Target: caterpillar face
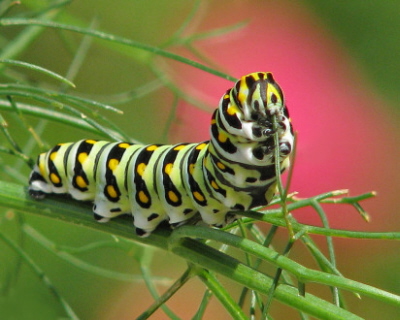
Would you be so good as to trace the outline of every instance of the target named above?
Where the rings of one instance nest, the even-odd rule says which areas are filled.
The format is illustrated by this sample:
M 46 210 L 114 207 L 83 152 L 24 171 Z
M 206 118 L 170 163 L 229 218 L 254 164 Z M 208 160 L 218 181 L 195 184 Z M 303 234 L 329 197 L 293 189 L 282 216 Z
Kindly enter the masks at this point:
M 275 147 L 273 135 L 278 130 L 280 141 L 280 153 L 283 157 L 291 153 L 293 142 L 293 133 L 287 108 L 284 101 L 283 92 L 275 81 L 271 73 L 254 73 L 243 77 L 221 98 L 218 110 L 214 114 L 211 127 L 211 141 L 217 154 L 228 160 L 244 164 L 264 166 L 272 162 L 273 151 Z M 273 125 L 273 116 L 278 124 L 276 129 Z
M 289 116 L 284 101 L 283 93 L 279 86 L 275 81 L 271 73 L 255 73 L 243 77 L 221 98 L 219 111 L 222 116 L 222 122 L 228 133 L 254 141 L 260 141 L 264 140 L 274 133 L 273 126 L 272 117 L 275 116 L 281 129 L 285 129 L 289 121 Z
M 280 167 L 283 172 L 289 165 L 289 158 L 293 144 L 293 132 L 282 91 L 270 73 L 259 72 L 244 76 L 222 96 L 218 109 L 213 113 L 210 130 L 211 140 L 199 143 L 168 145 L 143 145 L 120 142 L 113 142 L 90 140 L 83 140 L 73 143 L 59 144 L 46 153 L 41 154 L 30 177 L 29 194 L 37 199 L 41 199 L 48 193 L 68 193 L 76 200 L 92 200 L 95 218 L 100 221 L 105 221 L 118 215 L 127 213 L 133 216 L 137 234 L 141 236 L 148 235 L 164 220 L 168 220 L 171 226 L 178 226 L 185 223 L 198 214 L 206 224 L 220 227 L 232 220 L 236 211 L 245 210 L 268 204 L 275 192 L 276 185 L 275 158 L 275 148 L 279 148 L 279 156 Z M 279 144 L 275 144 L 274 135 L 277 131 Z

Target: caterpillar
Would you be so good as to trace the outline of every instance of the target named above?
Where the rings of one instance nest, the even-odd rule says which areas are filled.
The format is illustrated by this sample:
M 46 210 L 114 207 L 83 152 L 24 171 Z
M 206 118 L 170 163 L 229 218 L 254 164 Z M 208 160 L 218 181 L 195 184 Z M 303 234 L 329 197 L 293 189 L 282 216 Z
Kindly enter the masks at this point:
M 270 72 L 258 72 L 244 76 L 222 96 L 218 107 L 211 117 L 210 140 L 197 143 L 181 143 L 173 145 L 150 144 L 146 145 L 123 142 L 113 142 L 92 140 L 88 139 L 70 143 L 60 143 L 47 152 L 40 154 L 29 178 L 29 194 L 36 199 L 42 199 L 49 193 L 70 194 L 75 200 L 93 201 L 94 218 L 102 223 L 120 214 L 132 214 L 137 236 L 147 236 L 162 222 L 166 220 L 172 227 L 176 227 L 200 216 L 201 220 L 208 225 L 221 227 L 235 219 L 235 212 L 268 205 L 276 191 L 275 147 L 279 147 L 279 160 L 282 173 L 289 165 L 289 157 L 293 148 L 294 139 L 293 130 L 282 91 Z M 278 131 L 279 145 L 275 146 L 274 135 Z M 275 117 L 277 126 L 273 127 L 273 117 Z

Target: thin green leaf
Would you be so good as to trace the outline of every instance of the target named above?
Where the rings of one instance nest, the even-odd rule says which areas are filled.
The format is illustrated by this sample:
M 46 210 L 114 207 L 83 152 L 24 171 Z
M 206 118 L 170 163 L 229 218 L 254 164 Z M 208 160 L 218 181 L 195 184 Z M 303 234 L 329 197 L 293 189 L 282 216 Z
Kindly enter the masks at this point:
M 194 276 L 194 273 L 193 273 L 191 268 L 188 268 L 180 278 L 161 296 L 144 312 L 136 319 L 141 320 L 148 319 L 154 312 L 168 301 L 188 280 Z M 167 308 L 166 310 L 168 315 L 173 319 L 178 320 L 176 319 L 180 319 L 176 316 Z
M 108 224 L 101 224 L 96 222 L 89 213 L 90 209 L 82 204 L 74 203 L 59 197 L 50 197 L 43 201 L 36 201 L 29 198 L 24 188 L 15 184 L 0 181 L 0 205 L 27 213 L 34 214 L 75 224 L 84 227 L 97 230 L 157 247 L 164 250 L 168 250 L 168 242 L 171 246 L 169 250 L 202 267 L 219 273 L 239 283 L 267 295 L 273 281 L 268 277 L 231 257 L 195 240 L 186 238 L 187 236 L 204 238 L 204 233 L 200 236 L 199 232 L 211 232 L 215 237 L 223 233 L 223 240 L 227 235 L 240 242 L 247 241 L 259 251 L 258 246 L 261 246 L 263 254 L 266 248 L 254 242 L 234 236 L 224 232 L 208 228 L 183 226 L 175 230 L 170 238 L 171 231 L 159 228 L 150 237 L 142 238 L 135 235 L 132 228 L 130 219 L 119 218 Z M 298 296 L 298 291 L 290 286 L 281 284 L 276 290 L 275 298 L 295 308 L 323 319 L 360 319 L 351 313 L 312 295 L 306 294 L 306 298 Z M 286 267 L 286 262 L 290 267 L 301 268 L 295 274 L 304 272 L 304 267 L 288 259 L 283 262 L 281 267 L 292 270 Z M 383 301 L 390 302 L 400 298 L 389 293 L 385 293 Z M 281 258 L 274 253 L 272 261 L 277 264 L 281 264 Z M 302 276 L 314 281 L 315 274 L 306 274 Z M 319 280 L 327 280 L 325 274 L 321 273 L 321 279 L 315 278 Z M 253 254 L 251 248 L 245 248 L 248 252 Z M 207 239 L 213 239 L 207 235 Z M 260 257 L 265 259 L 264 254 Z
M 52 294 L 59 302 L 62 306 L 67 314 L 71 318 L 69 319 L 74 319 L 78 320 L 79 319 L 72 309 L 66 301 L 60 294 L 56 288 L 51 281 L 44 272 L 25 251 L 12 240 L 0 232 L 0 239 L 2 240 L 15 251 L 30 268 L 36 275 L 44 284 L 48 288 Z
M 92 36 L 103 40 L 110 41 L 124 45 L 130 46 L 137 49 L 143 50 L 147 52 L 178 61 L 207 72 L 230 81 L 236 81 L 236 78 L 235 78 L 199 63 L 181 56 L 140 42 L 125 38 L 99 31 L 92 30 L 75 26 L 47 21 L 32 19 L 0 19 L 0 26 L 32 25 L 52 28 L 70 31 Z
M 142 275 L 127 274 L 123 273 L 105 269 L 91 264 L 84 261 L 65 251 L 60 249 L 56 244 L 48 239 L 38 231 L 28 224 L 23 224 L 22 230 L 33 240 L 40 244 L 44 248 L 55 255 L 59 258 L 76 267 L 89 273 L 98 275 L 107 278 L 125 282 L 134 283 L 143 282 L 144 280 Z M 167 285 L 170 283 L 170 279 L 162 278 L 152 278 L 152 280 L 158 284 Z
M 21 61 L 5 59 L 0 59 L 0 65 L 1 63 L 14 66 L 22 67 L 39 72 L 51 77 L 64 83 L 74 88 L 77 87 L 73 83 L 66 78 L 54 72 L 39 66 Z
M 223 287 L 215 276 L 210 272 L 202 268 L 201 271 L 197 273 L 199 277 L 211 292 L 212 292 L 225 308 L 232 318 L 233 319 L 248 319 L 240 307 L 233 299 L 227 290 Z
M 115 137 L 116 140 L 124 140 L 122 136 L 119 133 L 109 129 L 109 133 L 107 134 L 95 128 L 84 121 L 79 117 L 71 116 L 55 110 L 49 110 L 42 107 L 35 106 L 30 104 L 21 103 L 17 103 L 19 109 L 25 114 L 61 123 L 65 125 L 81 129 L 88 132 L 109 138 L 110 137 Z M 14 112 L 7 100 L 0 99 L 0 110 L 11 112 Z M 129 141 L 133 141 L 131 138 Z
M 297 277 L 299 281 L 306 282 L 315 282 L 331 286 L 336 286 L 340 288 L 360 293 L 391 304 L 400 306 L 400 296 L 355 281 L 331 274 L 327 274 L 321 271 L 309 269 L 282 255 L 272 250 L 247 239 L 244 239 L 220 230 L 215 230 L 199 226 L 183 226 L 174 231 L 171 236 L 170 241 L 171 245 L 182 240 L 184 237 L 203 238 L 218 241 L 240 249 L 263 259 L 292 273 Z

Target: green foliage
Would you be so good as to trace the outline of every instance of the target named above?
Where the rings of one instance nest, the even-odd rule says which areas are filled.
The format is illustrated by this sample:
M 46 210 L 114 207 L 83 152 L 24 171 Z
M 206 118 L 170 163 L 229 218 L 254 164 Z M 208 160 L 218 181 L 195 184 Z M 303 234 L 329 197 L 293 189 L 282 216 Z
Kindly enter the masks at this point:
M 156 79 L 132 92 L 107 97 L 118 104 L 153 92 L 161 87 L 167 87 L 172 92 L 171 115 L 163 132 L 167 132 L 172 121 L 177 100 L 182 99 L 201 107 L 202 103 L 187 95 L 165 75 L 155 58 L 162 57 L 180 62 L 228 80 L 234 78 L 206 65 L 183 57 L 168 50 L 174 46 L 184 46 L 199 58 L 203 58 L 194 45 L 195 40 L 222 36 L 246 25 L 242 23 L 192 36 L 184 36 L 188 24 L 198 11 L 199 0 L 176 32 L 162 45 L 156 47 L 126 38 L 79 25 L 83 24 L 63 15 L 65 23 L 53 22 L 62 13 L 67 2 L 54 2 L 40 11 L 31 1 L 31 12 L 24 17 L 18 15 L 0 19 L 0 29 L 18 28 L 12 40 L 5 42 L 0 57 L 0 98 L 1 126 L 5 141 L 0 145 L 2 174 L 0 184 L 0 204 L 3 209 L 0 215 L 0 243 L 7 266 L 0 276 L 1 300 L 0 307 L 11 313 L 5 306 L 12 297 L 12 289 L 22 276 L 22 266 L 27 267 L 37 280 L 36 285 L 50 292 L 49 303 L 56 305 L 53 317 L 64 315 L 74 319 L 82 317 L 74 304 L 72 295 L 67 298 L 61 286 L 56 284 L 50 270 L 32 251 L 32 242 L 51 255 L 93 276 L 130 284 L 144 282 L 154 300 L 136 312 L 141 320 L 147 318 L 160 308 L 172 319 L 179 319 L 177 313 L 165 304 L 194 278 L 200 279 L 204 286 L 204 294 L 194 314 L 194 319 L 200 319 L 205 314 L 213 295 L 233 319 L 246 319 L 252 315 L 268 318 L 271 305 L 277 300 L 297 312 L 301 318 L 307 319 L 309 315 L 321 319 L 361 319 L 346 308 L 344 290 L 359 296 L 365 296 L 389 305 L 400 306 L 400 296 L 393 294 L 345 277 L 338 270 L 332 238 L 400 240 L 400 232 L 374 233 L 331 229 L 323 206 L 351 205 L 365 219 L 369 218 L 359 203 L 375 194 L 369 193 L 355 197 L 348 197 L 345 190 L 333 191 L 302 200 L 287 193 L 288 187 L 280 183 L 280 197 L 275 198 L 274 207 L 241 213 L 243 218 L 222 230 L 198 226 L 183 226 L 174 230 L 160 228 L 148 238 L 139 238 L 134 234 L 130 219 L 118 218 L 107 224 L 99 224 L 92 219 L 90 208 L 84 204 L 53 196 L 39 202 L 27 197 L 26 186 L 28 167 L 32 166 L 35 146 L 45 149 L 48 145 L 41 133 L 46 126 L 57 123 L 68 128 L 110 139 L 135 141 L 119 125 L 113 124 L 109 117 L 99 113 L 110 111 L 119 115 L 120 110 L 106 103 L 72 93 L 67 93 L 69 87 L 74 87 L 73 75 L 87 53 L 87 40 L 99 41 L 96 45 L 121 54 L 131 55 L 132 60 L 142 61 L 146 67 L 154 72 Z M 55 30 L 61 37 L 71 33 L 85 35 L 78 46 L 67 77 L 33 64 L 18 60 L 20 55 L 49 28 Z M 154 263 L 161 251 L 171 253 L 175 259 L 182 258 L 186 266 L 178 278 L 153 275 Z M 77 233 L 83 239 L 88 232 L 96 239 L 80 246 L 69 237 L 65 246 L 41 231 L 42 223 L 35 221 L 35 216 L 49 224 L 49 231 L 58 226 Z M 106 256 L 110 250 L 118 252 L 129 263 L 139 265 L 138 275 L 114 266 L 102 266 L 98 260 L 87 262 L 84 254 Z M 304 207 L 312 208 L 322 221 L 322 228 L 298 223 L 292 213 Z M 308 267 L 289 257 L 293 247 L 301 244 L 314 267 Z M 311 293 L 307 289 L 310 283 L 316 283 L 330 289 L 330 297 Z M 31 72 L 40 73 L 44 80 L 34 85 L 23 77 L 26 67 Z M 15 3 L 6 0 L 0 8 L 0 16 L 5 16 Z M 321 235 L 326 239 L 327 255 L 313 236 Z M 286 238 L 277 236 L 278 229 L 288 230 Z M 239 299 L 231 289 L 233 282 L 240 290 Z M 165 292 L 160 297 L 157 286 L 167 286 Z M 17 124 L 8 129 L 6 118 Z M 278 243 L 284 249 L 275 249 L 272 240 Z M 49 85 L 48 78 L 60 83 Z M 134 54 L 128 52 L 132 47 L 136 50 Z M 22 147 L 17 141 L 26 141 Z
M 366 75 L 385 97 L 387 99 L 393 101 L 393 106 L 398 106 L 400 102 L 397 85 L 399 78 L 400 63 L 397 54 L 400 50 L 400 39 L 397 35 L 400 25 L 400 21 L 398 18 L 398 13 L 400 9 L 400 3 L 396 1 L 374 2 L 368 2 L 361 0 L 355 0 L 344 4 L 337 1 L 328 1 L 306 0 L 315 11 L 324 21 L 337 35 L 340 40 L 344 43 L 358 63 L 363 68 Z

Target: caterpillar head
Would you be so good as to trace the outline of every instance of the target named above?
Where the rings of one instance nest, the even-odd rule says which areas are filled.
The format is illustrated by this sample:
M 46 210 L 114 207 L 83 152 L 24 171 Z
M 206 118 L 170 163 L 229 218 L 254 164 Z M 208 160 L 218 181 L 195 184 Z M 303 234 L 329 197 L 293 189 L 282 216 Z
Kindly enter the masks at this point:
M 243 115 L 243 120 L 253 121 L 264 118 L 265 119 L 269 118 L 274 114 L 279 114 L 282 110 L 284 106 L 284 97 L 281 89 L 274 79 L 272 73 L 252 73 L 241 78 L 231 90 L 230 95 L 231 102 L 235 103 L 241 111 Z
M 272 73 L 266 72 L 259 72 L 243 76 L 235 85 L 232 89 L 228 90 L 222 99 L 220 106 L 223 120 L 225 127 L 229 133 L 239 136 L 243 136 L 248 139 L 256 141 L 264 140 L 274 133 L 272 116 L 276 116 L 279 128 L 285 130 L 286 124 L 289 120 L 288 112 L 285 105 L 283 93 L 281 89 L 274 79 Z

